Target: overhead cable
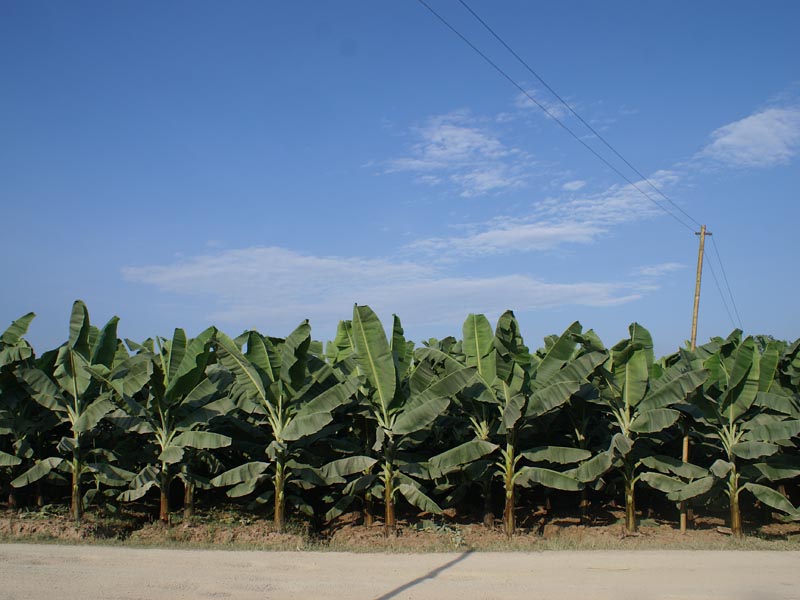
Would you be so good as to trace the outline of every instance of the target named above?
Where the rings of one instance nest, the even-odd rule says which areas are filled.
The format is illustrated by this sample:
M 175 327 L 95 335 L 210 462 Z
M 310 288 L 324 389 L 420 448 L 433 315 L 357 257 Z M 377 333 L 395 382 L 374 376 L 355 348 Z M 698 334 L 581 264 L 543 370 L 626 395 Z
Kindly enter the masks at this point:
M 707 261 L 706 263 L 709 268 L 716 287 L 718 291 L 724 307 L 733 326 L 735 329 L 737 327 L 736 323 L 733 317 L 725 297 L 723 293 L 718 279 L 712 264 L 711 261 Z
M 712 236 L 712 242 L 718 262 L 719 263 L 724 282 L 726 287 L 740 328 L 743 328 L 742 323 L 728 279 L 726 273 L 724 266 L 715 238 Z
M 503 47 L 507 50 L 562 104 L 595 136 L 622 161 L 644 182 L 665 200 L 687 218 L 699 227 L 702 225 L 685 210 L 670 198 L 624 156 L 602 135 L 588 122 L 559 94 L 516 52 L 510 46 L 494 29 L 490 26 L 463 0 L 458 0 L 462 5 Z
M 492 67 L 571 136 L 632 187 L 648 200 L 694 234 L 694 228 L 653 198 L 620 170 L 588 144 L 546 107 L 534 97 L 521 85 L 477 47 L 424 0 L 417 0 L 440 21 Z

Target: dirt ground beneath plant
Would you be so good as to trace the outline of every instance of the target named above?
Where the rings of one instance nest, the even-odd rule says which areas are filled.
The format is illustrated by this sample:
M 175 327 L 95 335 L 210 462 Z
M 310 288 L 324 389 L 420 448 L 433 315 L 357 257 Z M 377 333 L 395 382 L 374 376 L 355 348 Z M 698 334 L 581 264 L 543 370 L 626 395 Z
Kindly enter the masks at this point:
M 215 551 L 89 546 L 0 544 L 0 600 L 103 598 L 107 600 L 175 600 L 205 598 L 224 598 L 270 600 L 305 598 L 361 600 L 478 598 L 490 600 L 510 598 L 576 600 L 678 599 L 711 600 L 797 599 L 800 588 L 800 552 L 614 551 L 574 552 L 469 552 L 429 554 L 391 554 L 332 552 L 300 552 Z
M 732 539 L 721 518 L 708 517 L 698 518 L 690 531 L 682 535 L 674 522 L 655 519 L 642 519 L 638 534 L 627 536 L 620 522 L 621 517 L 612 510 L 605 519 L 583 526 L 577 518 L 543 515 L 520 528 L 512 540 L 508 540 L 498 526 L 490 528 L 477 524 L 465 524 L 446 517 L 403 521 L 392 535 L 387 536 L 380 522 L 370 527 L 362 525 L 358 513 L 347 514 L 333 525 L 314 533 L 305 523 L 290 523 L 285 532 L 277 533 L 270 519 L 236 511 L 217 510 L 200 513 L 189 522 L 182 521 L 178 515 L 169 527 L 153 521 L 147 513 L 130 512 L 112 516 L 89 512 L 78 527 L 62 512 L 44 511 L 0 512 L 0 542 L 47 542 L 123 544 L 133 546 L 206 547 L 236 549 L 289 550 L 313 550 L 365 552 L 533 551 L 550 550 L 654 549 L 761 550 L 800 550 L 800 523 L 784 523 L 776 521 L 766 524 L 749 523 L 745 540 Z

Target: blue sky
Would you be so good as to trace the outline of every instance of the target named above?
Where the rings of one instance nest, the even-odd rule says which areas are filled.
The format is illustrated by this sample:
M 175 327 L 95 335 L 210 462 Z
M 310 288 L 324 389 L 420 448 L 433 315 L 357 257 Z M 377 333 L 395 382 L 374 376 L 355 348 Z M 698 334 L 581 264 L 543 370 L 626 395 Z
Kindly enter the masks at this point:
M 697 238 L 615 175 L 496 73 L 416 1 L 387 2 L 3 2 L 0 6 L 0 198 L 4 227 L 0 316 L 5 323 L 32 309 L 38 314 L 28 336 L 40 352 L 65 340 L 71 301 L 82 297 L 97 325 L 119 314 L 121 336 L 140 339 L 182 326 L 194 334 L 211 323 L 234 335 L 249 327 L 284 336 L 303 318 L 310 318 L 316 338 L 330 339 L 355 302 L 372 305 L 386 321 L 397 312 L 412 339 L 458 335 L 467 312 L 484 312 L 494 319 L 507 307 L 515 310 L 531 347 L 578 319 L 610 344 L 625 336 L 627 324 L 635 319 L 653 331 L 659 353 L 670 352 L 689 337 Z M 800 135 L 800 5 L 796 2 L 495 2 L 473 0 L 469 3 L 524 59 L 675 203 L 714 232 L 745 331 L 790 339 L 800 337 L 796 272 Z M 431 1 L 431 5 L 587 142 L 638 181 L 455 1 Z M 698 338 L 725 335 L 733 328 L 709 270 L 705 272 Z M 725 290 L 712 246 L 707 253 Z

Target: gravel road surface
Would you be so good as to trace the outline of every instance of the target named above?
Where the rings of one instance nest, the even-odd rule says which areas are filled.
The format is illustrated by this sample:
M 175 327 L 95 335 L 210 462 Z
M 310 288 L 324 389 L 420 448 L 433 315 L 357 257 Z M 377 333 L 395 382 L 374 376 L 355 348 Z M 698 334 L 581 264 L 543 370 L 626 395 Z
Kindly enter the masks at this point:
M 141 549 L 115 547 L 0 544 L 0 599 L 70 600 L 75 599 L 133 600 L 232 599 L 368 600 L 411 599 L 505 599 L 602 600 L 606 599 L 757 600 L 800 599 L 800 552 L 610 551 L 527 553 L 379 554 Z

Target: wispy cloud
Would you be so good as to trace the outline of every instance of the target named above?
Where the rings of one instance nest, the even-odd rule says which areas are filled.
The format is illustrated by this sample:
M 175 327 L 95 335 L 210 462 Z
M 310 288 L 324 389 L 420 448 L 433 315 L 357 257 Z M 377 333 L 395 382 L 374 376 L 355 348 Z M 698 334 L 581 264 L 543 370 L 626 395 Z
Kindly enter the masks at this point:
M 517 252 L 527 252 L 548 250 L 566 243 L 589 243 L 605 230 L 591 224 L 544 221 L 527 221 L 523 219 L 497 218 L 484 225 L 471 227 L 472 231 L 465 236 L 439 237 L 417 240 L 406 246 L 409 250 L 426 252 L 439 255 L 475 256 Z
M 210 306 L 207 317 L 215 321 L 245 327 L 258 323 L 271 329 L 287 329 L 303 318 L 309 318 L 331 331 L 338 319 L 349 316 L 353 302 L 367 304 L 382 313 L 396 312 L 420 325 L 450 323 L 455 326 L 471 311 L 498 313 L 511 306 L 522 311 L 565 305 L 612 306 L 634 301 L 653 288 L 634 282 L 550 282 L 526 275 L 512 274 L 487 277 L 465 277 L 417 262 L 351 257 L 315 256 L 277 247 L 252 247 L 195 256 L 168 264 L 123 268 L 123 276 L 128 281 L 155 286 L 159 291 L 178 294 L 199 306 Z
M 516 109 L 523 111 L 535 111 L 547 119 L 547 115 L 540 107 L 544 107 L 549 114 L 559 119 L 564 119 L 569 113 L 568 108 L 563 104 L 555 99 L 551 99 L 549 95 L 542 91 L 536 88 L 528 88 L 525 93 L 519 92 L 515 97 L 513 103 Z M 573 108 L 577 108 L 571 101 L 570 104 Z
M 468 226 L 466 235 L 427 238 L 414 241 L 406 247 L 412 251 L 422 251 L 447 256 L 469 256 L 549 250 L 565 244 L 591 243 L 620 224 L 654 217 L 661 214 L 661 210 L 630 185 L 615 185 L 600 193 L 575 195 L 571 193 L 563 197 L 552 197 L 534 204 L 529 214 L 516 217 L 498 217 L 482 224 Z M 680 173 L 663 170 L 653 174 L 649 179 L 664 190 L 679 181 Z
M 664 216 L 664 210 L 642 192 L 650 189 L 649 182 L 667 193 L 689 178 L 707 160 L 734 167 L 763 167 L 787 162 L 800 151 L 800 106 L 786 105 L 761 110 L 712 132 L 710 143 L 695 156 L 705 160 L 697 162 L 684 161 L 651 174 L 648 181 L 613 185 L 600 192 L 589 192 L 587 180 L 579 179 L 561 180 L 559 194 L 531 203 L 529 210 L 516 215 L 498 215 L 484 222 L 461 225 L 462 233 L 418 239 L 405 246 L 412 256 L 420 252 L 446 259 L 506 253 L 544 251 L 568 244 L 588 244 L 612 233 L 615 228 L 623 224 Z M 390 161 L 390 170 L 416 171 L 420 181 L 433 185 L 449 182 L 459 186 L 464 197 L 523 185 L 532 162 L 522 151 L 508 146 L 488 130 L 476 125 L 477 121 L 463 112 L 432 118 L 426 126 L 416 131 L 422 140 L 413 146 L 411 156 Z M 660 276 L 676 266 L 645 267 L 639 276 Z M 525 95 L 520 94 L 513 100 L 518 111 L 529 110 L 533 104 Z M 552 106 L 555 116 L 564 116 L 562 104 Z M 545 103 L 544 96 L 534 89 L 530 94 Z
M 577 191 L 581 189 L 586 186 L 586 181 L 580 180 L 572 180 L 574 181 L 569 181 L 565 183 L 561 186 L 563 190 L 568 191 Z
M 717 129 L 711 135 L 711 142 L 699 153 L 700 157 L 707 158 L 722 164 L 734 167 L 768 167 L 789 162 L 800 151 L 800 107 L 772 107 L 755 113 Z
M 463 111 L 431 118 L 425 125 L 411 131 L 417 140 L 409 149 L 409 156 L 389 160 L 386 164 L 386 172 L 407 172 L 416 173 L 418 182 L 434 185 L 450 182 L 456 186 L 462 196 L 469 197 L 510 188 L 523 187 L 527 177 L 527 169 L 532 163 L 530 157 L 519 149 L 505 145 L 495 133 L 477 123 Z
M 335 300 L 344 288 L 365 289 L 377 281 L 390 281 L 403 285 L 434 276 L 435 270 L 422 264 L 409 262 L 392 262 L 380 259 L 353 258 L 304 254 L 280 247 L 250 247 L 194 256 L 166 265 L 155 265 L 123 268 L 122 273 L 126 280 L 154 285 L 164 291 L 217 299 L 224 305 L 237 307 L 239 311 L 250 304 L 261 308 L 248 310 L 258 312 L 263 310 L 273 315 L 297 312 L 301 306 L 317 307 L 317 312 L 331 299 Z
M 659 277 L 686 268 L 686 265 L 674 262 L 669 262 L 653 265 L 640 267 L 634 270 L 633 274 L 651 278 Z
M 604 227 L 635 221 L 663 214 L 659 208 L 638 190 L 648 187 L 643 181 L 637 181 L 635 186 L 628 184 L 613 185 L 600 193 L 580 195 L 566 199 L 560 198 L 551 198 L 540 203 L 539 207 L 540 213 L 562 221 L 582 222 Z M 682 176 L 681 172 L 663 169 L 655 172 L 649 176 L 649 180 L 658 187 L 666 190 L 678 183 Z

